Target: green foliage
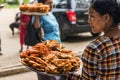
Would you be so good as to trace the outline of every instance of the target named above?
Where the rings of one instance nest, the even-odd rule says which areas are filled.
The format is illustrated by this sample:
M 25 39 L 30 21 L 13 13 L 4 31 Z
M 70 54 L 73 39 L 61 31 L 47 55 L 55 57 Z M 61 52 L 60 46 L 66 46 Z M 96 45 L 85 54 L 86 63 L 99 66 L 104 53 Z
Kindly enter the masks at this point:
M 15 8 L 19 7 L 19 1 L 21 0 L 0 0 L 0 4 L 5 4 L 5 7 L 3 8 Z M 29 0 L 23 0 L 24 3 L 29 3 L 31 1 Z
M 19 4 L 11 4 L 13 5 L 9 4 L 6 3 L 4 8 L 18 8 L 19 6 Z
M 0 0 L 0 3 L 4 3 L 6 1 L 4 0 Z
M 25 3 L 29 3 L 30 0 L 23 0 L 24 2 Z

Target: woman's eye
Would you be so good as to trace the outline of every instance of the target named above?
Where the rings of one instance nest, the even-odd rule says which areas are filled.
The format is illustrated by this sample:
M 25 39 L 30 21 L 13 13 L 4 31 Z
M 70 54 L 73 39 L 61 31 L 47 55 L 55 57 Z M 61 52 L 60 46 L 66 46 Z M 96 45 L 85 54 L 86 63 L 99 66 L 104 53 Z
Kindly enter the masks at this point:
M 89 15 L 88 18 L 91 19 L 95 16 L 92 15 Z

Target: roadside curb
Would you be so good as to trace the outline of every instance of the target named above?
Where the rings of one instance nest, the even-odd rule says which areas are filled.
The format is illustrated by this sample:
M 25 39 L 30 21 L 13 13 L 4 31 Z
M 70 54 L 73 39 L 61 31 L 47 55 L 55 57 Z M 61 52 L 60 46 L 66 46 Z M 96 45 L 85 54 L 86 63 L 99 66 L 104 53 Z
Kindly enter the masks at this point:
M 0 68 L 0 77 L 8 76 L 11 75 L 21 73 L 30 71 L 30 70 L 26 68 L 26 67 L 21 64 L 17 64 L 17 65 L 8 66 L 6 67 Z

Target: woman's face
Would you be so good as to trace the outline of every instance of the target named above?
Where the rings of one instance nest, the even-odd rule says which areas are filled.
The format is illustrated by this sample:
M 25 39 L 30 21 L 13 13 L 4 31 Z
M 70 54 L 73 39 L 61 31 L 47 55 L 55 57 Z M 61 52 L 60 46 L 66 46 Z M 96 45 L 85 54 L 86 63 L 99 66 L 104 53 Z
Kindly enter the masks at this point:
M 46 0 L 45 4 L 50 6 L 50 12 L 52 9 L 53 5 L 53 1 L 51 0 Z
M 105 21 L 106 23 L 105 18 L 105 16 L 103 15 L 101 15 L 97 12 L 96 12 L 94 8 L 90 7 L 89 10 L 89 17 L 88 22 L 90 25 L 93 33 L 99 33 L 103 31 L 104 31 L 106 25 Z

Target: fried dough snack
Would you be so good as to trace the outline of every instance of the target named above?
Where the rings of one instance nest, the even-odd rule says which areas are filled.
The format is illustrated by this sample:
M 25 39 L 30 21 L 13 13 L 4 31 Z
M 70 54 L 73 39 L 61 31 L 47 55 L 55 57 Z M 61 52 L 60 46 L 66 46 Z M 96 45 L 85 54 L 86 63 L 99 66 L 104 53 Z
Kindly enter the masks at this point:
M 19 11 L 27 11 L 29 6 L 31 5 L 27 4 L 23 4 L 25 5 L 20 5 L 19 9 L 21 10 Z
M 41 3 L 34 3 L 32 4 L 23 4 L 19 6 L 20 11 L 33 12 L 38 12 L 45 13 L 49 11 L 50 9 L 51 8 L 47 5 L 45 5 Z
M 59 41 L 54 40 L 50 41 L 49 39 L 48 41 L 44 41 L 40 43 L 37 44 L 30 49 L 29 49 L 25 51 L 20 54 L 21 60 L 23 64 L 33 68 L 41 72 L 45 72 L 53 74 L 59 74 L 75 71 L 79 69 L 80 65 L 80 58 L 75 56 L 74 52 L 70 50 L 65 49 L 65 47 L 59 43 L 57 42 Z

